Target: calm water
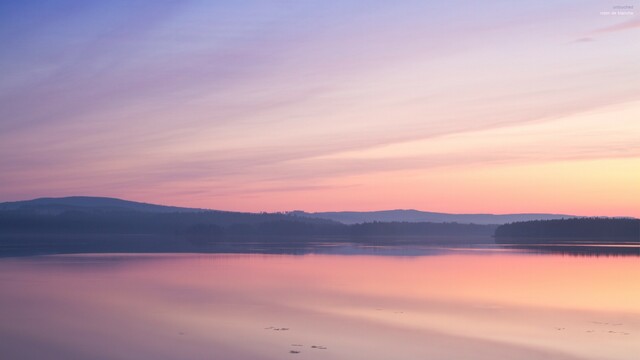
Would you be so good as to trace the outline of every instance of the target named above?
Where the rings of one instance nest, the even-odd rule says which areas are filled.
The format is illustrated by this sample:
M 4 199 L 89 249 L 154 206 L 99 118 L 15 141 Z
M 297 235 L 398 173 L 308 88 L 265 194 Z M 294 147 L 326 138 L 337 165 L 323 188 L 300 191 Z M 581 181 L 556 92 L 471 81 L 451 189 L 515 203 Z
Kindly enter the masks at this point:
M 518 252 L 511 250 L 437 248 L 412 256 L 344 255 L 335 254 L 273 255 L 248 254 L 62 255 L 0 259 L 0 358 L 5 359 L 344 359 L 640 359 L 640 256 L 576 256 Z

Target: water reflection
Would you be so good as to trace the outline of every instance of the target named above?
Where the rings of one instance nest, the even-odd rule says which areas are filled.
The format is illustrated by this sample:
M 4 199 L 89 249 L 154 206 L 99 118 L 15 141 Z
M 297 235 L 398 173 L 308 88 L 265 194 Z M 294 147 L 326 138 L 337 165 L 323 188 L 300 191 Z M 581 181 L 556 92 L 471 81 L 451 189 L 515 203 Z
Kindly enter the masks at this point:
M 135 254 L 215 253 L 220 254 L 287 254 L 294 255 L 317 254 L 403 256 L 420 256 L 441 255 L 452 251 L 465 252 L 494 252 L 549 253 L 583 256 L 640 256 L 640 242 L 618 243 L 609 243 L 605 242 L 598 244 L 578 241 L 569 243 L 555 242 L 519 244 L 496 244 L 493 238 L 488 236 L 460 237 L 371 237 L 358 239 L 339 237 L 311 237 L 305 238 L 289 237 L 285 238 L 273 237 L 263 238 L 239 237 L 229 241 L 219 241 L 208 243 L 193 243 L 179 237 L 147 235 L 51 235 L 9 235 L 0 235 L 0 258 L 8 257 L 60 254 L 108 254 L 112 253 Z
M 532 253 L 547 254 L 559 254 L 575 256 L 586 256 L 590 257 L 609 256 L 640 256 L 640 243 L 633 243 L 605 244 L 580 243 L 536 244 L 527 244 L 499 245 L 504 248 Z
M 435 247 L 429 256 L 355 256 L 315 254 L 301 256 L 281 255 L 211 254 L 65 255 L 0 259 L 0 353 L 10 359 L 331 359 L 636 359 L 640 351 L 640 261 L 635 257 L 580 257 L 524 253 L 508 249 Z

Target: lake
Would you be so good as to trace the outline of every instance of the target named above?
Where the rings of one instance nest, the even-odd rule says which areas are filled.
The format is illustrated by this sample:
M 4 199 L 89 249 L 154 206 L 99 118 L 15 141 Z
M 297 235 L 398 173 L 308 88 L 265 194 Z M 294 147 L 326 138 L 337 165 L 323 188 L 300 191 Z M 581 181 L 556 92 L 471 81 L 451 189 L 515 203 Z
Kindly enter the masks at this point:
M 638 359 L 640 355 L 640 256 L 573 254 L 486 246 L 472 247 L 326 247 L 304 255 L 265 254 L 85 254 L 0 258 L 0 358 L 5 359 L 222 359 L 435 359 Z

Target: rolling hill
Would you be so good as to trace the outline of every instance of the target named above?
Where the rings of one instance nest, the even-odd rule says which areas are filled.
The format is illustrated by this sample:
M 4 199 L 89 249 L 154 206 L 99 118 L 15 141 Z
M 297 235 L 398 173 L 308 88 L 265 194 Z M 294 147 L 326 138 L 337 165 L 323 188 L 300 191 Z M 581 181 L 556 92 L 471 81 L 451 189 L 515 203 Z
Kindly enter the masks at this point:
M 152 212 L 160 213 L 181 212 L 192 212 L 207 211 L 204 209 L 188 208 L 153 204 L 124 200 L 116 198 L 102 197 L 78 196 L 70 196 L 72 197 L 49 198 L 49 197 L 30 200 L 0 203 L 0 211 L 17 210 L 40 213 L 59 213 L 72 210 L 89 211 L 120 211 L 125 210 L 129 211 Z

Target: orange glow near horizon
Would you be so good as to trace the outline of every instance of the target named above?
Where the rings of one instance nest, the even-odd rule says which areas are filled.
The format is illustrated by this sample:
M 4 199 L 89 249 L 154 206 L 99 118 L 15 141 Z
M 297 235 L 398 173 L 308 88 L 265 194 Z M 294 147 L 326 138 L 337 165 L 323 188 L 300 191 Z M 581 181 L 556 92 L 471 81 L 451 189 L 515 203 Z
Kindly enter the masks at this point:
M 636 17 L 601 16 L 606 7 L 600 2 L 569 1 L 561 5 L 539 2 L 470 2 L 453 10 L 446 2 L 411 2 L 371 7 L 347 0 L 311 6 L 305 2 L 288 5 L 201 2 L 179 5 L 154 5 L 153 17 L 145 8 L 108 4 L 72 9 L 20 6 L 4 21 L 20 48 L 0 53 L 0 75 L 5 79 L 0 96 L 0 202 L 63 196 L 105 196 L 159 204 L 236 211 L 352 211 L 402 209 L 457 213 L 559 213 L 575 215 L 640 217 L 640 44 Z M 62 17 L 69 22 L 28 20 L 40 11 L 47 20 Z M 121 35 L 105 36 L 120 28 Z
M 317 211 L 370 211 L 392 209 L 414 209 L 428 211 L 455 213 L 550 213 L 586 216 L 627 216 L 640 217 L 640 158 L 569 161 L 523 165 L 499 165 L 436 169 L 422 171 L 409 170 L 371 176 L 352 176 L 341 179 L 344 183 L 325 188 L 275 191 L 236 196 L 207 198 L 190 197 L 190 201 L 184 201 L 183 197 L 167 198 L 166 204 L 243 211 L 287 211 L 294 210 Z M 141 200 L 158 201 L 154 196 L 150 196 Z M 635 173 L 629 169 L 639 169 Z

